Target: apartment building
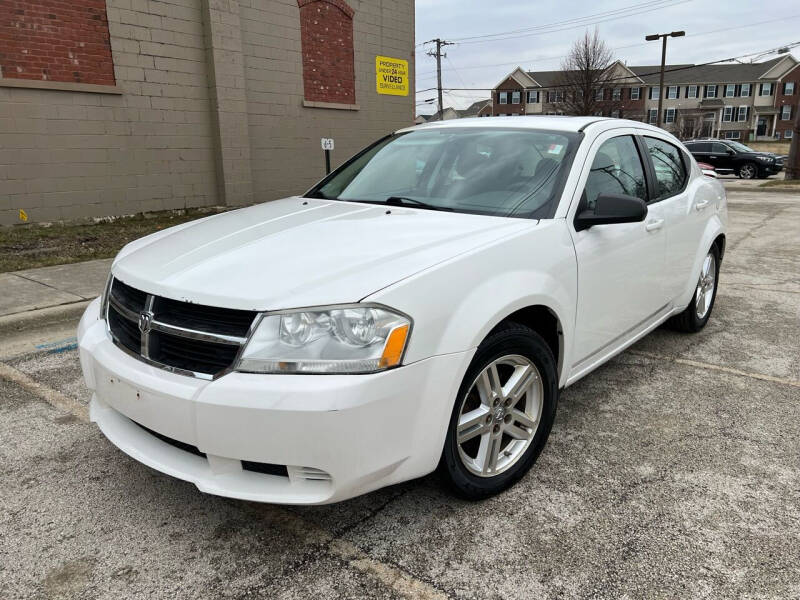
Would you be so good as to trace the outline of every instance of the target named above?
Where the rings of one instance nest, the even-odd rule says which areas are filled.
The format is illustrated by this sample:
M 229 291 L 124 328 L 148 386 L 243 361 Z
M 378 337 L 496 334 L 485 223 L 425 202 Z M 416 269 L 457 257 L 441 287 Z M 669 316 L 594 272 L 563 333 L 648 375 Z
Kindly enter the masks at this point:
M 604 89 L 595 90 L 599 115 L 657 123 L 658 97 L 662 96 L 662 126 L 683 138 L 710 136 L 744 140 L 791 139 L 793 121 L 800 107 L 800 62 L 789 54 L 765 62 L 744 64 L 698 65 L 667 65 L 665 69 L 664 90 L 659 89 L 660 65 L 628 66 L 619 61 L 613 64 Z M 492 101 L 478 116 L 549 114 L 565 114 L 565 90 L 562 71 L 527 71 L 517 68 L 492 89 Z
M 9 0 L 0 2 L 0 224 L 16 223 L 25 213 L 32 222 L 213 205 L 246 205 L 302 192 L 324 175 L 325 163 L 319 138 L 335 139 L 334 166 L 387 132 L 412 124 L 414 117 L 414 0 L 396 0 L 386 3 L 352 0 Z

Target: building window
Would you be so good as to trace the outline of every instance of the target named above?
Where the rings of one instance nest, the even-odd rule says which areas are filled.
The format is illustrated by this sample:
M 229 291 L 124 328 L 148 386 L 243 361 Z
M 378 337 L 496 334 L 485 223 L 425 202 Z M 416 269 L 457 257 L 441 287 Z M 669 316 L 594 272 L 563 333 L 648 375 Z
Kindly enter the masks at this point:
M 555 103 L 563 101 L 563 91 L 560 90 L 556 91 L 548 91 L 548 102 Z
M 658 111 L 657 109 L 649 109 L 648 112 L 648 123 L 652 124 L 656 124 L 657 121 Z
M 664 122 L 665 124 L 670 123 L 675 123 L 676 109 L 673 108 L 669 108 L 665 110 L 664 117 Z
M 746 97 L 750 96 L 751 85 L 749 83 L 747 84 L 741 84 L 740 92 L 740 96 L 742 97 Z
M 499 92 L 499 104 L 508 104 L 508 92 Z
M 613 118 L 621 118 L 621 111 L 619 110 L 612 110 L 610 116 Z
M 725 139 L 730 139 L 735 140 L 740 139 L 740 132 L 738 131 L 726 131 L 724 135 Z
M 739 106 L 738 108 L 738 112 L 737 121 L 739 122 L 743 122 L 747 121 L 748 111 L 748 107 L 746 106 Z
M 512 104 L 520 104 L 521 98 L 521 92 L 519 91 L 512 91 Z
M 725 87 L 724 96 L 727 97 L 735 97 L 735 88 L 736 88 L 735 84 L 726 84 Z
M 686 97 L 689 98 L 697 98 L 698 96 L 698 86 L 696 85 L 689 85 L 686 89 Z
M 792 109 L 791 105 L 784 105 L 781 107 L 780 120 L 790 120 L 791 118 L 791 109 Z
M 604 91 L 601 87 L 601 89 L 597 89 L 595 92 L 595 100 L 600 101 L 604 100 Z
M 632 87 L 630 90 L 630 99 L 633 100 L 639 100 L 640 98 L 641 89 L 638 87 Z
M 658 87 L 650 87 L 649 92 L 649 99 L 653 100 L 654 99 L 658 99 L 660 94 L 660 88 Z
M 785 130 L 783 135 L 784 139 L 792 139 L 793 134 L 793 130 Z
M 669 86 L 667 87 L 666 98 L 669 99 L 677 99 L 679 95 L 679 87 L 677 86 Z
M 709 98 L 716 98 L 717 94 L 717 85 L 706 85 L 705 88 L 705 93 L 704 97 Z
M 785 82 L 784 85 L 784 89 L 783 91 L 784 95 L 794 95 L 795 86 L 795 82 Z
M 617 101 L 621 100 L 621 88 L 614 88 L 612 91 L 612 100 Z
M 772 94 L 772 83 L 762 83 L 760 87 L 760 91 L 759 95 L 762 96 L 771 96 Z
M 528 91 L 527 94 L 527 103 L 539 103 L 539 91 Z
M 725 106 L 724 108 L 722 120 L 724 122 L 731 122 L 733 119 L 733 107 L 731 106 Z
M 344 0 L 329 1 L 313 0 L 297 0 L 300 11 L 300 31 L 302 54 L 304 99 L 308 101 L 342 104 L 356 104 L 353 34 L 353 22 L 354 12 Z

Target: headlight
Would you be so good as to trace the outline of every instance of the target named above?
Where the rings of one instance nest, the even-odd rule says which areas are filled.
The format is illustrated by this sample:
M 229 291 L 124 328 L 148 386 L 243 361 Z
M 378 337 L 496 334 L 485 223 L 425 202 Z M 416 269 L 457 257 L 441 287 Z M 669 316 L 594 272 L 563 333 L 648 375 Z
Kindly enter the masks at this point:
M 765 156 L 758 156 L 757 158 L 762 161 L 767 162 L 769 162 L 773 160 L 771 157 Z
M 411 329 L 411 318 L 381 306 L 371 305 L 342 305 L 264 314 L 246 346 L 236 368 L 240 371 L 258 373 L 314 373 L 318 374 L 371 373 L 399 366 L 404 353 Z

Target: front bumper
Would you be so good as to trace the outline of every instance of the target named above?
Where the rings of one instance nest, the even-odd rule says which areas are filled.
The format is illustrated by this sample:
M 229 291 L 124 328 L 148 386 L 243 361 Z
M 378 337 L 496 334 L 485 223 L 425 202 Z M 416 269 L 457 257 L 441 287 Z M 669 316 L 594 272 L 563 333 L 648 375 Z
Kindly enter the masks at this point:
M 92 392 L 90 416 L 112 443 L 137 460 L 157 470 L 191 482 L 204 492 L 246 500 L 293 504 L 318 504 L 338 501 L 431 472 L 438 463 L 457 390 L 473 352 L 437 356 L 382 373 L 370 375 L 264 375 L 233 372 L 211 381 L 174 374 L 137 360 L 116 347 L 107 336 L 105 322 L 99 319 L 99 300 L 89 305 L 78 330 L 81 365 L 86 383 Z M 270 472 L 246 470 L 241 462 L 267 464 Z M 277 468 L 282 474 L 269 474 Z

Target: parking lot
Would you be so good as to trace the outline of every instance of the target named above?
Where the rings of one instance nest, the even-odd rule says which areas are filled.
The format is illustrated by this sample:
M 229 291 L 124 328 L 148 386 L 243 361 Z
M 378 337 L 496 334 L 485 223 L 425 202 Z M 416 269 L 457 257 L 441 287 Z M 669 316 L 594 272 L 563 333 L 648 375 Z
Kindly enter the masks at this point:
M 800 195 L 739 190 L 729 195 L 731 224 L 714 314 L 706 330 L 692 337 L 661 328 L 563 393 L 550 440 L 535 468 L 512 490 L 479 504 L 454 499 L 434 475 L 336 505 L 321 507 L 280 507 L 229 500 L 202 494 L 192 485 L 157 473 L 117 451 L 85 417 L 86 391 L 82 388 L 76 350 L 4 358 L 0 370 L 0 598 L 622 598 L 800 598 L 800 199 Z

